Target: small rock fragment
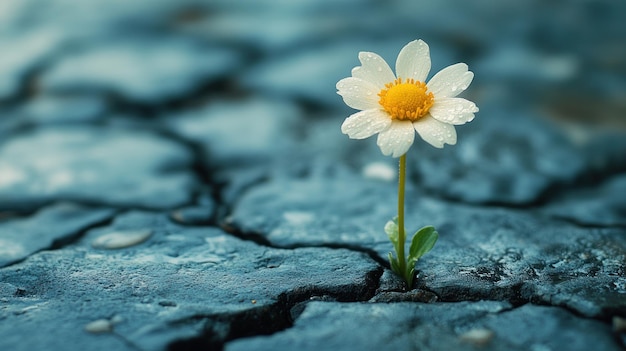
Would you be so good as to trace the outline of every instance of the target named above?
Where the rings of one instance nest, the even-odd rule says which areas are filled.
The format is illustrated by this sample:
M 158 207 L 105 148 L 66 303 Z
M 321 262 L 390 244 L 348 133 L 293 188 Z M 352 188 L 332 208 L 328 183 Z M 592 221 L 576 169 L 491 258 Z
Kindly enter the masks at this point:
M 100 319 L 93 321 L 85 325 L 85 331 L 96 334 L 103 333 L 107 333 L 111 332 L 113 328 L 113 324 L 109 320 L 105 319 Z
M 152 232 L 148 230 L 128 230 L 126 231 L 117 231 L 105 234 L 93 240 L 92 245 L 94 248 L 103 249 L 119 249 L 137 245 L 147 240 L 152 234 Z
M 488 329 L 483 328 L 479 328 L 475 329 L 472 329 L 459 336 L 462 341 L 470 343 L 480 347 L 484 346 L 492 340 L 494 336 L 494 332 Z
M 383 292 L 394 291 L 401 292 L 405 290 L 405 282 L 396 274 L 390 270 L 386 269 L 383 273 L 380 279 L 379 287 L 376 292 L 377 294 Z
M 393 167 L 386 163 L 378 162 L 374 162 L 366 165 L 363 169 L 363 176 L 366 178 L 384 181 L 394 181 L 396 176 L 397 171 Z

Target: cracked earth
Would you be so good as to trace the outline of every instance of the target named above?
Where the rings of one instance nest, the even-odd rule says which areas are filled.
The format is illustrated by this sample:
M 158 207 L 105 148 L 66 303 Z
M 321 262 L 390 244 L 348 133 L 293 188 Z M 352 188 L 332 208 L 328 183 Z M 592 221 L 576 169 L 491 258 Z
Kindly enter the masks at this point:
M 0 269 L 0 350 L 475 350 L 626 350 L 626 151 L 624 27 L 620 25 L 626 6 L 615 2 L 487 4 L 444 1 L 426 5 L 408 1 L 261 1 L 234 3 L 227 1 L 48 1 L 21 0 L 0 3 Z M 391 63 L 404 43 L 422 37 L 432 47 L 433 71 L 462 60 L 477 76 L 466 95 L 481 108 L 474 121 L 458 128 L 458 145 L 438 150 L 418 140 L 408 153 L 407 230 L 433 224 L 441 235 L 435 248 L 418 262 L 415 287 L 408 291 L 390 269 L 385 257 L 392 248 L 382 227 L 396 213 L 396 160 L 382 156 L 374 140 L 350 140 L 339 131 L 342 121 L 352 112 L 335 93 L 335 83 L 357 65 L 358 51 L 377 51 Z

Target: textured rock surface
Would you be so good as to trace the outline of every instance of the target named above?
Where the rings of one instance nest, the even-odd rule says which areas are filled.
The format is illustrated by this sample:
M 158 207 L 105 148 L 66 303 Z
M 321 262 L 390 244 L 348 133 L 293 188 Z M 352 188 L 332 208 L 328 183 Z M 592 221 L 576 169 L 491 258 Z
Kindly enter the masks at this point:
M 116 42 L 108 45 L 104 44 L 62 60 L 43 77 L 43 89 L 51 91 L 102 91 L 116 94 L 133 101 L 157 103 L 169 98 L 178 98 L 198 87 L 224 75 L 236 66 L 238 58 L 233 52 L 217 48 L 205 48 L 192 42 L 168 41 L 161 38 L 155 38 L 129 42 Z
M 166 121 L 177 135 L 187 140 L 191 140 L 201 145 L 204 153 L 209 157 L 204 161 L 213 165 L 237 167 L 263 164 L 277 157 L 276 152 L 285 154 L 294 146 L 297 135 L 296 129 L 301 128 L 303 123 L 296 105 L 285 101 L 259 98 L 243 99 L 225 101 L 212 101 L 204 108 L 187 111 L 179 115 L 170 116 Z
M 486 105 L 480 110 L 487 116 L 474 122 L 462 130 L 459 138 L 462 142 L 456 147 L 438 152 L 424 145 L 420 148 L 419 160 L 413 163 L 415 167 L 414 179 L 416 183 L 428 190 L 446 197 L 474 203 L 501 203 L 515 205 L 531 204 L 543 200 L 549 190 L 557 184 L 571 184 L 584 170 L 584 160 L 569 140 L 551 124 L 534 117 L 530 111 L 507 112 L 496 106 Z
M 126 131 L 121 129 L 71 128 L 42 129 L 31 133 L 21 134 L 5 142 L 0 152 L 0 208 L 30 208 L 47 202 L 61 199 L 95 203 L 153 208 L 167 208 L 185 204 L 190 198 L 195 177 L 189 171 L 192 156 L 183 146 L 142 131 Z
M 513 309 L 505 303 L 483 301 L 477 302 L 422 304 L 416 303 L 377 304 L 373 303 L 344 304 L 321 302 L 310 302 L 291 329 L 269 336 L 238 340 L 226 345 L 226 350 L 316 350 L 317 345 L 325 345 L 330 348 L 341 348 L 347 345 L 359 350 L 379 350 L 383 349 L 406 350 L 471 350 L 475 349 L 490 350 L 562 349 L 565 345 L 570 350 L 587 350 L 591 348 L 606 350 L 622 350 L 610 340 L 612 335 L 609 325 L 596 321 L 581 320 L 574 315 L 559 308 L 528 305 Z M 357 320 L 359 328 L 352 328 Z
M 552 203 L 549 204 L 546 210 L 553 215 L 585 225 L 592 226 L 615 226 L 626 227 L 626 195 L 626 176 L 620 175 L 609 179 L 599 185 L 566 193 Z
M 497 298 L 516 302 L 529 301 L 566 306 L 584 315 L 600 316 L 615 310 L 624 309 L 626 300 L 626 274 L 623 263 L 626 258 L 626 229 L 610 229 L 583 228 L 517 210 L 498 208 L 485 208 L 454 204 L 430 198 L 415 191 L 407 192 L 407 225 L 416 228 L 431 224 L 438 228 L 441 239 L 431 255 L 426 256 L 417 266 L 421 272 L 418 286 L 434 292 L 447 301 Z M 295 181 L 280 181 L 259 185 L 245 194 L 237 205 L 229 224 L 243 232 L 259 235 L 274 245 L 284 247 L 337 244 L 377 253 L 382 261 L 391 249 L 379 225 L 393 216 L 393 210 L 386 204 L 393 203 L 395 194 L 391 185 L 352 178 L 342 180 L 314 178 Z
M 59 41 L 59 37 L 55 31 L 35 31 L 28 33 L 24 33 L 11 37 L 4 37 L 0 36 L 0 46 L 9 50 L 3 50 L 3 54 L 0 58 L 0 101 L 11 98 L 18 94 L 24 87 L 24 83 L 27 77 L 44 64 L 45 60 L 49 58 Z
M 110 348 L 124 340 L 126 350 L 131 344 L 143 349 L 156 349 L 180 339 L 194 337 L 209 345 L 221 342 L 236 330 L 253 324 L 255 319 L 263 320 L 268 331 L 288 323 L 288 307 L 316 295 L 351 301 L 367 299 L 373 294 L 371 282 L 380 275 L 381 268 L 364 254 L 342 250 L 307 248 L 292 250 L 272 249 L 235 238 L 215 228 L 183 228 L 170 223 L 166 216 L 132 211 L 117 218 L 112 225 L 91 230 L 77 243 L 62 249 L 35 254 L 23 263 L 14 265 L 0 272 L 3 289 L 1 314 L 3 338 L 2 349 L 25 349 L 60 348 L 68 339 L 77 338 L 77 344 L 87 346 L 104 338 Z M 117 250 L 102 250 L 91 246 L 105 235 L 148 229 L 152 234 L 148 241 Z M 114 333 L 103 337 L 82 331 L 89 324 L 100 319 L 108 320 Z M 25 328 L 38 330 L 41 337 L 22 340 L 19 331 Z M 54 335 L 55 342 L 45 335 Z
M 37 213 L 27 218 L 17 218 L 0 223 L 0 267 L 22 260 L 39 251 L 60 246 L 64 242 L 71 241 L 73 237 L 79 236 L 81 231 L 91 226 L 99 224 L 113 216 L 114 211 L 107 209 L 94 209 L 68 204 L 58 204 L 41 210 Z
M 624 350 L 626 346 L 626 135 L 624 18 L 626 3 L 613 1 L 574 2 L 546 1 L 507 2 L 312 0 L 297 1 L 95 0 L 5 0 L 0 5 L 0 350 L 291 350 L 295 349 L 386 350 Z M 345 117 L 354 113 L 335 92 L 335 83 L 358 65 L 358 51 L 375 51 L 392 63 L 403 44 L 419 37 L 430 43 L 432 74 L 453 63 L 466 61 L 476 77 L 465 95 L 481 108 L 473 122 L 457 128 L 458 145 L 435 149 L 417 139 L 408 156 L 407 230 L 435 224 L 441 236 L 433 251 L 418 261 L 415 287 L 408 292 L 385 259 L 391 248 L 382 226 L 396 214 L 397 160 L 382 155 L 374 139 L 350 140 L 339 129 Z

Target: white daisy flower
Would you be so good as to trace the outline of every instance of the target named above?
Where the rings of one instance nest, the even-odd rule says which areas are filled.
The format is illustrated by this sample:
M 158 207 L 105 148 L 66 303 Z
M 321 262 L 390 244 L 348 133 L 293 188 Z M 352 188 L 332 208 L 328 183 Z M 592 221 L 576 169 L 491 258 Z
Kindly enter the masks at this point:
M 480 111 L 472 101 L 456 97 L 470 85 L 474 75 L 465 63 L 460 63 L 446 67 L 436 74 L 425 84 L 431 65 L 428 45 L 423 40 L 416 40 L 409 43 L 400 51 L 396 63 L 396 76 L 388 65 L 379 55 L 369 52 L 359 52 L 359 59 L 362 65 L 352 69 L 352 76 L 339 81 L 336 86 L 346 105 L 361 111 L 348 117 L 340 129 L 352 139 L 363 139 L 379 133 L 377 143 L 385 156 L 399 157 L 405 154 L 413 143 L 416 131 L 426 142 L 440 149 L 446 144 L 455 145 L 457 138 L 454 125 L 462 125 L 474 119 L 474 113 Z

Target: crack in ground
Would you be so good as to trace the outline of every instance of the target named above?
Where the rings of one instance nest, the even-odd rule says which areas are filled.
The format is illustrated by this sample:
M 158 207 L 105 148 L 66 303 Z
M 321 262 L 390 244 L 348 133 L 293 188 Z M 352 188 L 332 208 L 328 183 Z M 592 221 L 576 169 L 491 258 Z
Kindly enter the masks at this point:
M 236 199 L 244 193 L 250 188 L 267 180 L 267 177 L 261 177 L 252 181 L 238 189 L 238 193 L 234 195 L 236 201 L 231 201 L 231 205 L 225 200 L 224 190 L 228 183 L 219 180 L 217 176 L 220 169 L 216 164 L 212 163 L 210 155 L 204 147 L 202 143 L 185 137 L 166 128 L 157 126 L 150 129 L 156 135 L 180 145 L 188 151 L 192 158 L 190 170 L 196 177 L 200 183 L 193 193 L 193 199 L 190 203 L 177 207 L 179 208 L 196 205 L 199 197 L 207 193 L 215 205 L 215 210 L 206 224 L 216 226 L 222 221 L 226 214 L 230 212 L 232 208 L 232 204 L 237 203 Z M 186 223 L 178 223 L 184 225 Z
M 179 144 L 188 150 L 192 158 L 192 163 L 190 169 L 200 183 L 194 191 L 190 203 L 177 207 L 181 208 L 192 206 L 198 203 L 198 199 L 205 194 L 209 196 L 215 205 L 215 209 L 211 215 L 207 220 L 206 224 L 216 226 L 219 219 L 219 209 L 222 203 L 221 194 L 221 188 L 213 176 L 215 173 L 215 168 L 211 167 L 207 161 L 210 158 L 206 151 L 200 143 L 186 138 L 164 128 L 156 128 L 153 132 L 158 135 L 175 143 Z M 180 224 L 186 224 L 178 222 Z
M 260 173 L 256 174 L 252 174 L 250 179 L 246 179 L 243 183 L 235 187 L 236 191 L 230 195 L 230 200 L 224 192 L 228 185 L 227 182 L 216 184 L 216 198 L 215 198 L 218 210 L 216 213 L 216 217 L 217 223 L 228 223 L 230 214 L 233 213 L 234 208 L 246 193 L 257 186 L 267 183 L 270 179 L 268 175 L 264 173 Z
M 374 250 L 353 244 L 341 243 L 300 244 L 278 245 L 272 242 L 259 233 L 241 231 L 229 221 L 225 221 L 220 226 L 225 232 L 241 240 L 254 242 L 259 245 L 271 248 L 291 250 L 302 248 L 324 248 L 336 250 L 341 249 L 345 249 L 362 253 L 367 255 L 374 261 L 385 268 L 390 269 L 389 262 L 379 256 Z
M 616 340 L 620 346 L 626 350 L 626 339 L 623 340 L 619 332 L 612 329 L 612 317 L 621 317 L 626 312 L 618 309 L 603 309 L 600 314 L 594 316 L 586 315 L 565 303 L 553 303 L 532 292 L 534 290 L 530 284 L 524 283 L 519 283 L 507 288 L 501 288 L 494 291 L 484 291 L 468 289 L 462 290 L 458 289 L 442 294 L 438 294 L 433 290 L 424 285 L 417 286 L 419 289 L 431 292 L 438 296 L 437 302 L 447 302 L 452 303 L 487 300 L 507 302 L 511 304 L 511 308 L 497 312 L 500 313 L 507 312 L 521 307 L 528 304 L 558 308 L 567 312 L 580 319 L 592 320 L 600 322 L 606 325 L 611 329 Z
M 53 240 L 49 246 L 36 251 L 21 259 L 15 260 L 10 263 L 0 267 L 2 269 L 16 265 L 23 262 L 32 256 L 42 251 L 53 250 L 57 250 L 75 243 L 85 236 L 87 232 L 93 229 L 105 226 L 112 224 L 119 212 L 114 210 L 111 214 L 100 220 L 91 223 L 79 228 L 65 236 Z
M 270 335 L 290 328 L 303 310 L 307 301 L 317 300 L 345 302 L 362 302 L 367 301 L 373 297 L 376 290 L 377 284 L 383 272 L 382 268 L 377 270 L 369 272 L 365 275 L 365 283 L 361 286 L 340 287 L 334 288 L 302 287 L 279 295 L 275 303 L 239 312 L 214 315 L 197 315 L 174 322 L 173 324 L 194 324 L 199 322 L 204 324 L 202 334 L 193 338 L 174 341 L 168 347 L 169 351 L 188 350 L 222 350 L 226 342 L 241 338 L 264 335 Z
M 581 318 L 592 319 L 610 324 L 613 316 L 624 314 L 619 310 L 612 311 L 604 310 L 597 316 L 587 316 L 573 308 L 562 303 L 558 304 L 552 304 L 536 293 L 535 285 L 524 282 L 514 284 L 508 287 L 501 287 L 493 286 L 486 289 L 480 286 L 472 287 L 465 287 L 459 286 L 452 289 L 434 289 L 426 285 L 418 277 L 415 288 L 432 295 L 440 302 L 461 302 L 486 300 L 505 301 L 516 307 L 522 306 L 529 303 L 540 305 L 563 308 Z M 242 240 L 247 240 L 266 247 L 281 249 L 292 249 L 313 247 L 335 249 L 345 249 L 360 252 L 366 254 L 383 268 L 389 270 L 389 263 L 381 257 L 373 250 L 350 244 L 308 244 L 276 245 L 259 233 L 241 231 L 230 223 L 226 222 L 221 226 L 226 232 Z M 396 289 L 391 289 L 387 291 L 406 294 L 416 290 Z M 391 297 L 394 301 L 402 301 L 402 297 Z M 412 302 L 414 297 L 407 295 L 407 300 Z M 607 227 L 597 227 L 592 227 L 603 229 Z M 425 295 L 424 299 L 429 298 Z
M 551 214 L 544 217 L 551 219 L 559 221 L 584 229 L 615 229 L 626 230 L 626 224 L 607 224 L 589 223 L 569 217 L 558 215 Z
M 567 312 L 579 319 L 589 320 L 601 322 L 601 323 L 606 325 L 611 331 L 614 339 L 617 345 L 626 351 L 626 338 L 622 338 L 622 336 L 620 332 L 616 330 L 613 326 L 612 318 L 616 316 L 621 316 L 617 314 L 609 315 L 604 312 L 598 316 L 588 316 L 581 313 L 575 309 L 568 306 L 564 304 L 551 304 L 544 301 L 533 301 L 528 303 L 540 306 L 544 306 L 562 309 Z M 621 311 L 622 315 L 625 312 Z M 515 308 L 521 307 L 520 305 Z
M 113 223 L 119 212 L 120 211 L 113 211 L 108 217 L 85 226 L 74 233 L 55 240 L 52 243 L 49 247 L 42 250 L 57 250 L 75 243 L 85 236 L 87 232 L 93 229 L 110 225 Z
M 118 333 L 114 330 L 110 333 L 117 338 L 123 343 L 130 348 L 137 351 L 148 351 L 144 349 L 143 349 L 122 335 Z
M 39 83 L 39 79 L 43 73 L 53 66 L 55 62 L 61 55 L 62 48 L 55 48 L 50 52 L 46 53 L 36 62 L 30 67 L 24 71 L 19 80 L 19 86 L 13 94 L 7 97 L 0 99 L 0 105 L 9 109 L 22 105 L 30 99 L 33 94 L 37 92 Z
M 207 348 L 221 350 L 225 342 L 239 338 L 258 335 L 268 335 L 291 327 L 298 316 L 293 313 L 297 306 L 308 300 L 326 296 L 336 300 L 342 300 L 341 295 L 313 289 L 291 292 L 280 296 L 276 304 L 234 314 L 214 316 L 198 316 L 199 320 L 205 320 L 205 332 L 196 339 L 180 340 L 170 344 L 169 349 L 174 350 Z M 610 325 L 611 314 L 616 315 L 620 311 L 603 311 L 602 315 L 594 317 L 585 316 L 576 310 L 564 304 L 552 304 L 524 290 L 529 285 L 522 283 L 506 288 L 498 288 L 492 292 L 469 289 L 461 292 L 457 290 L 452 293 L 440 294 L 422 284 L 421 289 L 433 293 L 440 302 L 459 302 L 476 301 L 496 297 L 498 301 L 508 301 L 512 307 L 498 312 L 503 313 L 528 304 L 533 304 L 561 308 L 580 318 L 597 320 Z M 225 184 L 218 184 L 212 176 L 214 169 L 207 165 L 208 156 L 199 143 L 188 140 L 171 132 L 156 130 L 158 135 L 181 144 L 189 150 L 192 155 L 193 163 L 189 169 L 194 172 L 203 184 L 211 187 L 211 195 L 220 211 L 215 211 L 211 223 L 218 223 L 225 213 L 229 213 L 236 205 L 239 199 L 249 190 L 267 181 L 267 177 L 262 177 L 240 188 L 234 201 L 229 203 L 221 196 Z M 364 253 L 385 268 L 389 268 L 388 262 L 378 256 L 375 251 L 355 245 L 330 243 L 313 245 L 299 244 L 281 246 L 273 244 L 259 233 L 244 233 L 226 224 L 221 227 L 228 233 L 242 240 L 252 241 L 263 246 L 279 249 L 315 248 L 344 249 Z M 499 207 L 504 209 L 539 210 L 535 215 L 558 220 L 584 228 L 614 228 L 625 229 L 625 225 L 591 225 L 567 218 L 543 214 L 537 206 L 541 206 L 545 201 L 527 204 L 493 203 L 472 203 L 460 202 L 464 205 L 479 208 Z M 110 218 L 90 225 L 68 236 L 54 242 L 49 249 L 58 249 L 76 242 L 90 229 L 111 224 L 117 213 L 113 213 Z M 368 301 L 375 296 L 371 295 L 351 295 L 342 302 Z M 376 286 L 375 292 L 379 285 L 383 269 L 381 267 L 379 276 L 366 283 L 366 288 Z M 118 210 L 135 210 L 156 211 L 152 209 L 131 206 L 114 206 Z M 96 201 L 79 201 L 78 204 L 93 206 L 103 204 Z M 458 204 L 460 201 L 437 196 L 445 202 Z M 616 339 L 626 349 L 619 333 L 615 332 Z M 136 349 L 141 350 L 137 346 L 122 338 Z M 562 189 L 568 190 L 572 187 L 568 185 Z

